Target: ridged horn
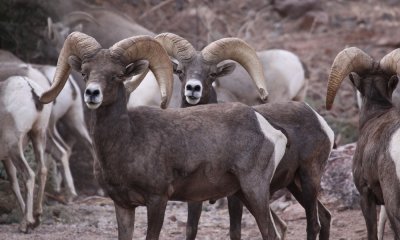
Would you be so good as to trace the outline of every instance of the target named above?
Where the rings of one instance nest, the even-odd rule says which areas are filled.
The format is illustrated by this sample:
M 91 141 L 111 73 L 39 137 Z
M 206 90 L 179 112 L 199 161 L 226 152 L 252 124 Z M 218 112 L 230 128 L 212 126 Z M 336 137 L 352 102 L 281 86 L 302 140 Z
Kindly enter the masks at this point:
M 396 49 L 391 52 L 383 57 L 380 62 L 380 68 L 386 72 L 395 74 L 400 75 L 400 49 Z
M 246 70 L 249 74 L 256 85 L 258 89 L 260 96 L 263 101 L 267 101 L 268 93 L 266 83 L 264 75 L 263 67 L 254 49 L 241 39 L 235 38 L 225 38 L 217 40 L 211 43 L 207 46 L 201 51 L 202 56 L 205 61 L 210 63 L 217 64 L 222 61 L 230 59 L 235 61 L 242 65 Z
M 360 73 L 368 69 L 371 69 L 373 65 L 373 61 L 371 57 L 363 51 L 358 48 L 354 47 L 350 47 L 343 50 L 336 56 L 332 65 L 329 77 L 327 90 L 326 101 L 326 107 L 329 111 L 331 108 L 337 92 L 340 85 L 347 75 L 348 75 L 352 72 Z
M 71 67 L 68 62 L 68 59 L 72 54 L 82 60 L 96 53 L 100 48 L 101 50 L 101 45 L 92 37 L 80 32 L 72 32 L 66 39 L 59 55 L 56 70 L 54 77 L 53 83 L 49 90 L 43 93 L 39 100 L 43 103 L 48 103 L 54 100 L 58 95 L 64 86 L 69 76 L 71 69 Z
M 128 63 L 138 60 L 147 60 L 149 63 L 149 68 L 154 74 L 160 88 L 161 96 L 161 108 L 167 108 L 172 95 L 173 83 L 173 70 L 171 62 L 167 53 L 161 45 L 161 44 L 151 37 L 147 36 L 137 36 L 129 38 L 120 41 L 113 45 L 110 49 L 112 55 L 118 58 L 122 58 L 122 60 Z
M 194 57 L 196 53 L 196 51 L 194 47 L 185 39 L 175 34 L 171 33 L 164 33 L 157 35 L 155 38 L 164 48 L 167 51 L 168 55 L 178 60 L 179 61 L 188 61 Z

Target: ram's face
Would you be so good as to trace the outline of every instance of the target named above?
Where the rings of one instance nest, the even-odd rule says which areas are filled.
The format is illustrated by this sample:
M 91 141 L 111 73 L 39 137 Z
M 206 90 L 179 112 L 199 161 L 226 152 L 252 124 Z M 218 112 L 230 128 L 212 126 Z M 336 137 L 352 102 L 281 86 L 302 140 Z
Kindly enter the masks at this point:
M 119 87 L 127 77 L 125 66 L 118 61 L 118 60 L 111 57 L 108 50 L 102 50 L 94 56 L 82 62 L 80 71 L 85 82 L 86 86 L 84 93 L 84 100 L 89 109 L 95 109 L 101 106 L 115 101 L 117 97 Z
M 234 64 L 232 63 L 224 64 L 218 67 L 217 64 L 212 64 L 204 62 L 201 57 L 197 57 L 188 62 L 174 63 L 174 73 L 178 75 L 182 83 L 181 93 L 187 103 L 191 105 L 195 105 L 199 103 L 202 98 L 208 98 L 213 91 L 213 85 L 214 81 L 220 77 L 232 72 L 234 68 Z

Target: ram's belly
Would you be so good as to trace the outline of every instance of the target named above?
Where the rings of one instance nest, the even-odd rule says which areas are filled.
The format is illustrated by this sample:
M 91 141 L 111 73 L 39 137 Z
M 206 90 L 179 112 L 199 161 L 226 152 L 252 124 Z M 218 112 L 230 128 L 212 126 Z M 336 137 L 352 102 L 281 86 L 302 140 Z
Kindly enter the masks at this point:
M 239 190 L 239 184 L 235 176 L 232 173 L 216 174 L 213 176 L 209 174 L 206 175 L 202 173 L 197 172 L 182 179 L 176 180 L 173 184 L 173 192 L 171 196 L 170 195 L 170 200 L 187 201 L 201 201 L 220 198 L 231 195 Z

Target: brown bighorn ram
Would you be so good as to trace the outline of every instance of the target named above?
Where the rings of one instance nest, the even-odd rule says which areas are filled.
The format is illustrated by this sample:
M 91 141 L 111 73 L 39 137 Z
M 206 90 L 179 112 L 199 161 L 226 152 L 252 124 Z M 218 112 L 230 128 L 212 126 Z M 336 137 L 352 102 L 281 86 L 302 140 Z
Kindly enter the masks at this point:
M 100 44 L 93 38 L 83 33 L 75 32 L 68 36 L 59 57 L 55 79 L 51 88 L 41 96 L 40 100 L 46 103 L 51 102 L 63 88 L 72 67 L 81 72 L 86 82 L 84 97 L 87 106 L 93 111 L 92 130 L 92 138 L 96 154 L 96 166 L 95 171 L 100 184 L 114 201 L 118 226 L 118 235 L 120 240 L 132 239 L 135 209 L 138 206 L 146 206 L 148 214 L 148 229 L 146 239 L 158 239 L 162 225 L 166 206 L 168 200 L 190 201 L 201 201 L 236 194 L 246 205 L 255 217 L 262 235 L 263 239 L 277 239 L 269 213 L 269 184 L 276 166 L 283 155 L 287 141 L 286 137 L 270 125 L 262 116 L 243 104 L 221 104 L 185 109 L 162 110 L 150 107 L 137 107 L 128 111 L 126 105 L 127 95 L 123 82 L 133 74 L 145 70 L 136 64 L 138 60 L 146 59 L 159 84 L 161 93 L 161 108 L 167 108 L 171 96 L 173 75 L 172 66 L 167 53 L 157 41 L 147 36 L 141 36 L 125 39 L 115 44 L 110 49 L 102 49 Z
M 333 145 L 333 132 L 324 119 L 305 103 L 286 102 L 284 103 L 273 103 L 256 106 L 253 108 L 269 121 L 276 128 L 284 132 L 288 139 L 289 145 L 280 164 L 277 168 L 271 183 L 270 190 L 271 194 L 282 188 L 288 188 L 295 197 L 306 210 L 307 220 L 307 239 L 315 239 L 319 233 L 321 239 L 329 239 L 330 224 L 331 214 L 317 198 L 320 187 L 320 180 L 327 160 Z M 182 107 L 213 103 L 217 103 L 217 96 L 211 84 L 218 77 L 230 71 L 233 65 L 229 64 L 218 66 L 221 61 L 232 59 L 242 64 L 252 77 L 257 86 L 260 86 L 260 82 L 264 82 L 263 72 L 255 51 L 243 41 L 235 38 L 221 39 L 212 43 L 200 52 L 196 52 L 188 41 L 174 34 L 164 33 L 155 37 L 164 47 L 170 56 L 178 60 L 178 67 L 175 71 L 180 77 L 182 82 L 186 82 L 186 87 L 182 85 Z M 241 213 L 241 204 L 233 197 L 228 199 L 231 222 L 230 235 L 232 239 L 240 239 Z M 201 212 L 201 202 L 191 202 L 189 206 L 187 233 L 187 239 L 194 239 L 197 232 L 197 227 Z M 196 87 L 201 89 L 201 94 L 197 95 Z M 192 100 L 190 95 L 194 95 Z
M 397 85 L 400 72 L 399 62 L 400 58 L 400 49 L 395 50 L 388 54 L 377 63 L 371 57 L 361 50 L 355 47 L 345 49 L 338 54 L 334 60 L 329 78 L 326 105 L 327 109 L 331 108 L 335 97 L 342 81 L 348 76 L 353 84 L 362 95 L 362 104 L 359 123 L 360 134 L 353 160 L 353 173 L 355 184 L 361 196 L 361 207 L 366 223 L 368 234 L 368 240 L 377 239 L 376 205 L 384 205 L 390 222 L 395 234 L 396 239 L 400 239 L 400 210 L 399 206 L 400 200 L 400 154 L 398 146 L 400 139 L 400 114 L 398 109 L 394 107 L 391 100 L 392 94 Z
M 165 33 L 157 36 L 158 41 L 166 46 L 178 45 L 179 49 L 169 54 L 175 57 L 178 63 L 174 62 L 174 71 L 179 77 L 184 87 L 181 92 L 182 100 L 182 106 L 187 106 L 215 102 L 216 96 L 216 89 L 222 88 L 230 92 L 241 102 L 251 105 L 259 104 L 260 100 L 257 96 L 255 85 L 259 88 L 260 83 L 268 85 L 270 92 L 268 101 L 273 102 L 288 101 L 294 99 L 296 95 L 304 95 L 305 89 L 304 70 L 300 61 L 294 54 L 283 50 L 269 50 L 261 52 L 257 52 L 258 59 L 255 61 L 245 55 L 245 50 L 242 51 L 242 55 L 247 57 L 239 58 L 235 56 L 234 52 L 247 44 L 236 38 L 228 38 L 223 41 L 219 40 L 211 43 L 201 51 L 197 51 L 188 41 L 172 33 Z M 253 71 L 254 67 L 260 67 L 265 74 L 266 78 L 257 78 Z M 225 60 L 233 60 L 239 63 L 238 68 L 234 62 L 222 62 L 220 55 L 223 52 L 228 55 L 223 58 Z M 212 85 L 218 78 L 220 87 L 211 88 Z M 304 100 L 304 96 L 299 98 L 299 100 Z M 263 95 L 261 101 L 265 100 Z M 204 92 L 203 89 L 210 89 Z

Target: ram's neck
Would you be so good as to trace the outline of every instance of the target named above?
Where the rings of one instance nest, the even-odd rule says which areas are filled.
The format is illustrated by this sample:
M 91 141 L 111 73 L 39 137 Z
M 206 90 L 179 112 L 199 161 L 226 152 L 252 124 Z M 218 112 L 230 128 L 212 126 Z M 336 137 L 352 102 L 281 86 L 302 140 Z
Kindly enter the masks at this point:
M 117 100 L 111 104 L 105 106 L 101 106 L 93 112 L 91 124 L 91 133 L 94 146 L 99 162 L 103 165 L 108 161 L 119 154 L 121 154 L 121 148 L 117 147 L 127 139 L 132 140 L 131 137 L 132 126 L 127 109 L 126 102 L 126 95 L 123 86 L 118 91 Z
M 375 119 L 386 113 L 391 109 L 394 107 L 390 104 L 378 104 L 370 101 L 366 101 L 362 106 L 360 113 L 359 127 L 360 131 L 370 120 Z

